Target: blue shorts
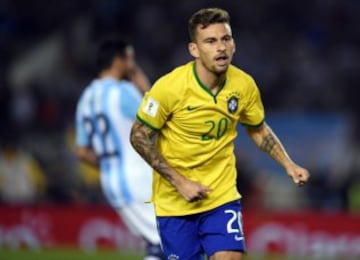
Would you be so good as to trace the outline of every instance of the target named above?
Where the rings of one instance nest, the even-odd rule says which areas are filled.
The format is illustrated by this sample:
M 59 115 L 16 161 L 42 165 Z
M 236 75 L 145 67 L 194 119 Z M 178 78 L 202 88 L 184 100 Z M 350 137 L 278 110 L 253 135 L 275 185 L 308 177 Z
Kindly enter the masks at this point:
M 203 260 L 205 254 L 209 257 L 215 253 L 221 251 L 238 251 L 245 252 L 245 242 L 242 227 L 241 202 L 237 200 L 226 204 L 209 211 L 192 215 L 176 217 L 157 217 L 158 225 L 163 250 L 168 260 Z

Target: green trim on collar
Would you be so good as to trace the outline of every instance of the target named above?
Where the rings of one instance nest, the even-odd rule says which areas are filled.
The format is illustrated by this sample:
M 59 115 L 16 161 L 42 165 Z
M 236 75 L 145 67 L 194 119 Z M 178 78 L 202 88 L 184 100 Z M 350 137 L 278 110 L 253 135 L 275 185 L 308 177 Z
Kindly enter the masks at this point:
M 226 83 L 226 79 L 225 79 L 223 84 L 222 85 L 219 89 L 217 93 L 214 95 L 210 89 L 202 83 L 198 75 L 196 68 L 196 63 L 194 60 L 193 65 L 193 72 L 196 80 L 200 87 L 204 90 L 210 95 L 213 97 L 215 103 L 217 103 L 216 97 L 221 91 L 224 87 Z

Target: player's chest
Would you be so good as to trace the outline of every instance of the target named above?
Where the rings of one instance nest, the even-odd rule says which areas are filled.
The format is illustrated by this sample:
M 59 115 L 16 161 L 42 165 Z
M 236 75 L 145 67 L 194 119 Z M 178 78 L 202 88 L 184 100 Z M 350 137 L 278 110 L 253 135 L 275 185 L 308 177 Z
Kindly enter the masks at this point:
M 183 120 L 189 120 L 196 119 L 200 117 L 226 117 L 230 119 L 235 121 L 239 120 L 239 118 L 246 105 L 246 102 L 243 97 L 242 93 L 238 90 L 233 90 L 222 90 L 216 95 L 210 93 L 203 90 L 189 91 L 186 94 L 179 104 L 174 112 L 174 116 L 179 118 Z
M 227 134 L 235 132 L 237 123 L 245 104 L 244 100 L 241 99 L 241 93 L 234 91 L 226 91 L 222 90 L 216 95 L 211 95 L 210 93 L 202 92 L 190 92 L 178 106 L 172 115 L 172 122 L 180 129 L 185 132 L 195 135 L 199 135 L 203 140 L 214 139 L 218 139 Z

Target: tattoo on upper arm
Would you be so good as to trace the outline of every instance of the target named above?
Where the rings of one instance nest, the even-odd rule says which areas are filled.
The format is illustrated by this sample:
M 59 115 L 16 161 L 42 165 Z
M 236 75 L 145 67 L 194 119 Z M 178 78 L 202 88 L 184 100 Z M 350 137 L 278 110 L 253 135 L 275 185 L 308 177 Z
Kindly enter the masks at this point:
M 270 132 L 268 135 L 264 137 L 260 145 L 260 148 L 265 152 L 271 155 L 273 155 L 272 154 L 277 143 L 275 138 Z
M 157 149 L 156 145 L 152 139 L 152 137 L 156 135 L 156 131 L 152 130 L 143 124 L 139 122 L 135 122 L 133 127 L 131 131 L 130 138 L 131 143 L 136 151 L 149 163 L 151 167 L 161 174 L 164 178 L 171 182 L 172 181 L 171 168 L 166 162 Z

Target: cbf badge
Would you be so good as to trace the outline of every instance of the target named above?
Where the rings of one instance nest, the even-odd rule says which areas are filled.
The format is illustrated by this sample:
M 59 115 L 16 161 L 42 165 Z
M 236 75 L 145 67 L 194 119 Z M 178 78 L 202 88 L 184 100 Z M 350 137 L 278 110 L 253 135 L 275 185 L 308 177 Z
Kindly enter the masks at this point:
M 228 100 L 228 111 L 232 114 L 233 114 L 237 111 L 238 107 L 238 97 L 234 96 L 231 96 Z

